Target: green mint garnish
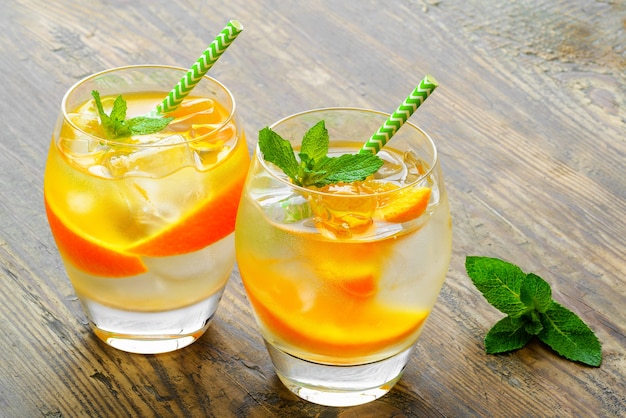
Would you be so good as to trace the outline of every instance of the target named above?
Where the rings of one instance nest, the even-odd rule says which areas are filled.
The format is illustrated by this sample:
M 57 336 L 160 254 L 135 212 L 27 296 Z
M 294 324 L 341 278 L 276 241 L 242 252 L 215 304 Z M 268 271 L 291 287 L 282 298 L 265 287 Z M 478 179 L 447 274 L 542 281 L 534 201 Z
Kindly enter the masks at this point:
M 265 160 L 273 163 L 283 170 L 297 185 L 304 187 L 321 187 L 331 184 L 342 182 L 348 183 L 360 180 L 364 180 L 379 169 L 383 164 L 383 159 L 373 154 L 345 154 L 338 157 L 328 157 L 329 143 L 329 136 L 323 119 L 308 130 L 302 140 L 301 149 L 298 154 L 300 161 L 298 162 L 290 143 L 268 127 L 262 129 L 259 133 L 259 146 Z
M 526 274 L 518 267 L 512 264 L 495 258 L 468 256 L 465 264 L 467 272 L 473 283 L 491 305 L 508 315 L 493 326 L 485 338 L 485 349 L 488 354 L 502 353 L 522 348 L 535 336 L 559 354 L 567 359 L 598 367 L 602 361 L 601 344 L 591 329 L 573 312 L 552 300 L 550 285 L 540 277 L 532 273 Z
M 115 139 L 127 137 L 134 135 L 145 135 L 159 132 L 165 128 L 174 118 L 170 117 L 164 118 L 154 118 L 142 116 L 137 117 L 126 120 L 127 104 L 120 94 L 115 100 L 110 115 L 105 114 L 99 92 L 94 89 L 91 93 L 95 101 L 99 116 L 104 132 L 108 139 Z

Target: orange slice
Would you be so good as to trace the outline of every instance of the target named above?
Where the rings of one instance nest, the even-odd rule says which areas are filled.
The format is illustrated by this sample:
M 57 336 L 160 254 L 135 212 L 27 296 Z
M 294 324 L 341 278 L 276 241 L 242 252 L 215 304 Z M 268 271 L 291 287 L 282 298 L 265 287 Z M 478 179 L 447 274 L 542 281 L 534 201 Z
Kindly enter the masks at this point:
M 233 184 L 220 190 L 198 209 L 178 222 L 132 247 L 122 250 L 109 248 L 105 244 L 89 239 L 74 231 L 53 212 L 46 199 L 45 204 L 51 229 L 60 252 L 79 269 L 87 273 L 103 277 L 118 278 L 136 275 L 148 271 L 138 255 L 158 257 L 184 254 L 199 250 L 233 232 L 238 205 L 246 174 L 245 171 L 237 176 Z
M 344 280 L 339 283 L 340 287 L 345 291 L 357 297 L 364 298 L 371 297 L 375 295 L 378 289 L 378 279 L 373 275 L 369 275 L 367 276 L 361 277 L 354 279 L 348 280 Z
M 237 261 L 248 296 L 260 321 L 271 334 L 297 351 L 313 353 L 338 359 L 369 356 L 389 348 L 401 345 L 410 340 L 420 328 L 428 315 L 428 310 L 418 308 L 397 306 L 392 303 L 383 302 L 377 298 L 380 273 L 378 263 L 350 272 L 358 263 L 369 264 L 372 257 L 365 251 L 360 258 L 358 254 L 365 248 L 354 248 L 354 252 L 348 251 L 349 245 L 344 245 L 345 252 L 338 248 L 332 248 L 338 253 L 337 260 L 319 268 L 325 271 L 316 271 L 311 278 L 310 273 L 297 273 L 306 269 L 296 264 L 286 269 L 280 268 L 278 260 L 261 259 L 242 248 L 238 248 Z M 318 260 L 327 259 L 326 255 L 312 252 L 311 257 L 316 266 L 322 263 Z M 341 254 L 348 261 L 342 269 L 337 265 Z M 379 249 L 372 245 L 372 250 Z
M 390 222 L 401 223 L 415 219 L 422 215 L 426 209 L 430 198 L 431 189 L 427 187 L 413 187 L 399 191 L 387 202 L 379 208 L 385 220 Z
M 277 277 L 272 277 L 272 285 L 281 288 L 280 299 L 276 294 L 248 292 L 250 299 L 260 320 L 283 341 L 300 349 L 318 355 L 339 358 L 346 358 L 372 355 L 381 350 L 401 343 L 416 333 L 426 318 L 429 312 L 418 310 L 405 310 L 383 305 L 374 301 L 368 301 L 358 296 L 335 299 L 324 294 L 308 302 L 305 310 L 299 303 L 301 296 L 296 286 L 276 282 Z
M 234 231 L 236 215 L 239 202 L 246 176 L 244 171 L 243 175 L 239 174 L 232 185 L 218 189 L 213 196 L 197 210 L 164 230 L 127 249 L 131 253 L 154 257 L 178 255 L 197 251 L 225 237 Z
M 79 269 L 87 273 L 103 277 L 118 278 L 137 275 L 148 271 L 139 257 L 110 249 L 100 244 L 81 236 L 70 229 L 53 211 L 45 198 L 45 207 L 50 227 L 61 254 Z

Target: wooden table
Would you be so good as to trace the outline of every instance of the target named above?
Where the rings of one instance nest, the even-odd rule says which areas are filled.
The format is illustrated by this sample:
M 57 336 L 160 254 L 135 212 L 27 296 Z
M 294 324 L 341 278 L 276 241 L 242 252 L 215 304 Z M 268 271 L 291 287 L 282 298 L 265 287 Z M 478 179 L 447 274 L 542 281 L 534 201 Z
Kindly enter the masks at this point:
M 211 2 L 176 0 L 158 1 L 8 0 L 0 13 L 0 120 L 0 417 L 423 417 L 521 417 L 614 417 L 626 415 L 626 86 L 626 3 L 616 0 L 524 0 L 501 2 L 483 0 L 293 1 L 276 0 Z M 148 63 L 190 66 L 229 19 L 239 19 L 246 29 L 210 72 L 233 90 L 252 150 L 258 130 L 284 116 L 315 107 L 353 105 L 392 112 L 426 72 L 434 75 L 441 85 L 411 120 L 430 132 L 438 143 L 452 206 L 454 235 L 453 255 L 446 284 L 401 382 L 386 396 L 370 404 L 352 408 L 327 408 L 301 401 L 285 389 L 276 378 L 256 327 L 238 273 L 234 272 L 210 331 L 191 347 L 164 355 L 131 355 L 105 346 L 92 335 L 62 266 L 42 208 L 42 177 L 50 137 L 63 93 L 80 78 L 109 67 Z M 501 316 L 474 288 L 463 267 L 466 255 L 501 257 L 543 277 L 553 286 L 553 298 L 580 315 L 603 343 L 604 364 L 597 369 L 564 360 L 538 341 L 506 355 L 485 355 L 482 338 Z

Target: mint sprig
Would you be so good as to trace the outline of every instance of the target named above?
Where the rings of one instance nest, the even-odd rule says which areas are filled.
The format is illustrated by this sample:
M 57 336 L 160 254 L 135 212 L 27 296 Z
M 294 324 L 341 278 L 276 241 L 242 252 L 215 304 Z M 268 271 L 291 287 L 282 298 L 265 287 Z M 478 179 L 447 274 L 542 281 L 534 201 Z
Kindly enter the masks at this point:
M 127 108 L 127 104 L 120 94 L 115 100 L 113 106 L 109 115 L 106 114 L 103 107 L 99 92 L 94 89 L 91 93 L 94 99 L 102 126 L 105 134 L 108 139 L 116 139 L 128 137 L 132 135 L 145 135 L 159 132 L 165 128 L 174 118 L 170 117 L 164 118 L 153 118 L 144 116 L 140 116 L 129 119 L 126 119 Z
M 567 359 L 598 367 L 602 361 L 601 344 L 591 329 L 573 312 L 552 300 L 550 285 L 540 277 L 532 273 L 527 274 L 514 264 L 495 258 L 468 256 L 465 264 L 467 273 L 474 284 L 491 305 L 507 315 L 493 326 L 485 337 L 485 349 L 488 354 L 502 353 L 522 348 L 535 336 L 559 354 Z
M 290 142 L 284 139 L 278 134 L 267 127 L 259 131 L 259 147 L 266 161 L 272 162 L 280 168 L 298 185 L 304 187 L 321 187 L 331 184 L 342 182 L 350 183 L 355 181 L 364 180 L 377 171 L 383 164 L 383 159 L 373 154 L 344 154 L 338 157 L 328 157 L 329 143 L 329 136 L 323 120 L 312 127 L 305 133 L 297 159 Z

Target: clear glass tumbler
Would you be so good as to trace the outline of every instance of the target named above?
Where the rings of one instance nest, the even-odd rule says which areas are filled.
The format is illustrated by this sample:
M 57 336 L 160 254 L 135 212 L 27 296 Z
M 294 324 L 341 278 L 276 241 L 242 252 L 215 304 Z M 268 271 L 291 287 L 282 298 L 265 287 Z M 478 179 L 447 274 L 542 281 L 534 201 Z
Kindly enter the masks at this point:
M 115 99 L 121 95 L 127 106 L 126 120 L 150 114 L 187 71 L 181 68 L 161 66 L 131 66 L 113 69 L 89 76 L 71 87 L 63 98 L 59 117 L 53 133 L 44 178 L 44 197 L 49 223 L 67 273 L 95 334 L 108 344 L 121 350 L 139 353 L 159 353 L 179 349 L 198 339 L 209 326 L 235 262 L 234 235 L 235 217 L 249 162 L 249 156 L 242 127 L 237 118 L 234 98 L 227 88 L 215 79 L 204 77 L 181 105 L 167 116 L 174 118 L 164 130 L 151 134 L 138 133 L 113 139 L 105 131 L 91 91 L 98 91 L 104 112 L 112 118 L 121 116 L 121 108 L 111 114 Z
M 386 394 L 399 379 L 411 355 L 412 350 L 435 303 L 447 272 L 451 253 L 451 217 L 435 145 L 426 132 L 407 122 L 378 154 L 385 164 L 373 177 L 361 182 L 328 186 L 320 189 L 297 187 L 277 166 L 265 161 L 258 146 L 250 168 L 239 209 L 235 236 L 238 266 L 250 301 L 278 377 L 292 391 L 302 398 L 321 405 L 348 406 L 369 402 Z M 309 111 L 285 118 L 269 127 L 290 142 L 297 154 L 304 132 L 323 119 L 329 132 L 331 154 L 357 153 L 362 145 L 390 115 L 370 110 L 347 108 L 329 108 Z

